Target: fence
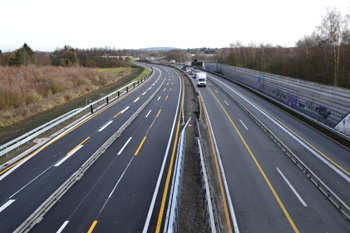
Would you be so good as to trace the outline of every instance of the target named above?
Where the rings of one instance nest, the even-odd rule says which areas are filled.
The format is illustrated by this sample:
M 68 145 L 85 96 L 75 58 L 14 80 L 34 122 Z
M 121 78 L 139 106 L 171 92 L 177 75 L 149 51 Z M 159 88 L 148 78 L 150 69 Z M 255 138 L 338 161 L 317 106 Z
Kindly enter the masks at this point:
M 260 92 L 280 102 L 289 106 L 297 111 L 302 113 L 332 128 L 335 128 L 345 133 L 347 132 L 339 126 L 343 123 L 343 121 L 350 111 L 350 90 L 348 89 L 332 86 L 328 86 L 316 83 L 268 73 L 237 67 L 225 65 L 217 63 L 205 63 L 205 69 L 220 73 L 232 80 L 258 92 Z
M 70 112 L 60 116 L 53 120 L 36 128 L 29 132 L 1 146 L 0 147 L 0 157 L 7 154 L 15 149 L 19 149 L 20 146 L 27 143 L 50 130 L 54 127 L 64 122 L 73 118 L 82 113 L 90 110 L 93 111 L 94 107 L 98 106 L 105 102 L 108 104 L 110 99 L 121 96 L 130 90 L 129 87 L 131 86 L 135 89 L 135 84 L 139 85 L 140 83 L 139 81 L 135 81 L 129 84 L 128 84 L 104 97 L 103 97 L 96 101 L 84 107 L 70 111 Z M 144 80 L 148 79 L 153 73 L 153 69 L 151 69 L 150 73 L 148 73 Z M 125 90 L 125 92 L 121 91 Z M 141 81 L 142 84 L 142 78 Z

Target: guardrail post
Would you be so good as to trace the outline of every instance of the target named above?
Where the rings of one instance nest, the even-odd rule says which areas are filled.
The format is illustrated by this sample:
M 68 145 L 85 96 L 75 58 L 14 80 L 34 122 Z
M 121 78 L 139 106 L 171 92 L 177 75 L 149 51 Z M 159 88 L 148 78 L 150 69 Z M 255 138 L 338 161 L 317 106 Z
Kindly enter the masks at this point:
M 118 90 L 117 95 L 119 99 L 120 96 L 120 92 Z
M 92 115 L 93 112 L 93 105 L 90 105 L 90 109 Z
M 138 81 L 137 85 L 139 85 L 141 83 Z
M 107 95 L 106 100 L 108 106 L 109 103 L 109 97 Z
M 126 92 L 128 92 L 128 87 L 126 87 Z
M 135 83 L 133 83 L 133 88 L 135 88 Z

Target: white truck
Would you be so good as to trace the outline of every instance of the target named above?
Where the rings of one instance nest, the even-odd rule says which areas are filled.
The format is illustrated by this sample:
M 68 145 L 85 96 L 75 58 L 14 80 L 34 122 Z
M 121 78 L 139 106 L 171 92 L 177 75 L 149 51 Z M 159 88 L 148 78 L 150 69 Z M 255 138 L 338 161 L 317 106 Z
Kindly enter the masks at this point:
M 173 65 L 175 65 L 176 61 L 174 60 L 170 60 L 170 64 Z
M 204 72 L 197 72 L 196 74 L 195 72 L 196 83 L 198 87 L 204 86 L 204 87 L 206 86 L 207 74 Z

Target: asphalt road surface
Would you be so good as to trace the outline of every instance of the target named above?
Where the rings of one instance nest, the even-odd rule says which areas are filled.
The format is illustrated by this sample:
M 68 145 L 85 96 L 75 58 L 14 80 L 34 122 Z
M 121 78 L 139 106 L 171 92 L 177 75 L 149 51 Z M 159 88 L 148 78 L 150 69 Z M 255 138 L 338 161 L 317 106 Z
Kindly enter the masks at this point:
M 226 187 L 226 203 L 227 209 L 226 214 L 231 220 L 231 231 L 242 232 L 350 232 L 350 224 L 316 187 L 265 133 L 216 85 L 218 85 L 225 90 L 247 108 L 266 126 L 279 138 L 348 205 L 350 205 L 350 149 L 339 144 L 288 114 L 248 91 L 215 75 L 208 74 L 209 78 L 207 87 L 199 88 L 203 102 L 203 106 L 206 110 L 218 149 L 218 160 L 222 165 L 223 182 Z
M 181 129 L 180 124 L 183 120 L 181 116 L 183 93 L 183 83 L 178 73 L 172 69 L 161 67 L 154 67 L 154 74 L 142 85 L 125 96 L 111 103 L 107 107 L 78 124 L 72 129 L 62 134 L 42 147 L 28 155 L 27 159 L 17 164 L 10 169 L 1 171 L 0 176 L 0 232 L 12 232 L 60 186 L 73 174 L 77 171 L 82 164 L 131 117 L 134 112 L 160 87 L 159 92 L 126 130 L 122 134 L 87 171 L 84 175 L 57 203 L 32 230 L 34 232 L 152 232 L 162 230 L 167 206 L 167 199 L 169 184 L 173 161 L 176 154 L 177 137 Z

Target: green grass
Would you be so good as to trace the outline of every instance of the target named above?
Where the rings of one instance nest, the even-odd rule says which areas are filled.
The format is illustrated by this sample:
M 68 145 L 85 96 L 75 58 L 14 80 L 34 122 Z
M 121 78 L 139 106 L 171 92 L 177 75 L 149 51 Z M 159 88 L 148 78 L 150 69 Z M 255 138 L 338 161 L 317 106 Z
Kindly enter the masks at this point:
M 96 70 L 100 71 L 105 72 L 109 74 L 113 77 L 116 77 L 123 73 L 128 67 L 119 67 L 115 68 L 100 68 Z
M 129 82 L 124 85 L 128 85 L 130 88 L 132 85 L 131 83 L 135 81 L 141 81 L 141 79 L 144 79 L 150 71 L 147 69 L 143 67 L 135 65 L 131 65 L 132 69 L 135 69 L 142 70 L 138 76 Z
M 132 72 L 140 72 L 140 74 L 132 80 L 124 84 L 124 85 L 128 85 L 129 89 L 132 85 L 131 83 L 135 81 L 139 81 L 144 78 L 146 77 L 146 76 L 150 71 L 147 69 L 143 67 L 132 64 L 131 66 L 132 70 L 135 70 Z M 96 70 L 101 71 L 102 71 L 107 73 L 113 76 L 117 76 L 123 72 L 128 68 L 124 67 L 118 67 L 116 68 L 100 68 Z
M 136 59 L 135 58 L 130 56 L 129 59 L 129 61 L 133 62 L 131 61 L 136 61 Z

